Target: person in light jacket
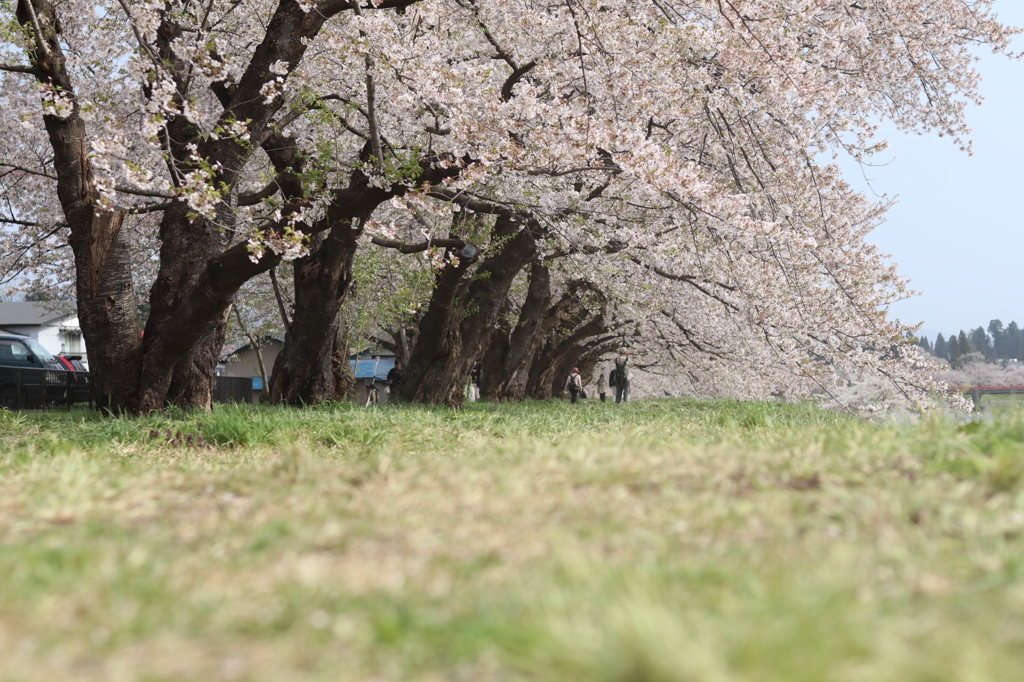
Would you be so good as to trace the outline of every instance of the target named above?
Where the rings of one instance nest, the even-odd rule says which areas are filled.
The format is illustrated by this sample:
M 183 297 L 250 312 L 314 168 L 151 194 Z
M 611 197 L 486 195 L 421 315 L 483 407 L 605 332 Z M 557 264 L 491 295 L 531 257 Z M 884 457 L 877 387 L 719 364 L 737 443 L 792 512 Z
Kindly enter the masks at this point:
M 604 373 L 599 373 L 597 384 L 597 390 L 601 401 L 603 404 L 606 400 L 606 392 L 607 386 L 606 377 Z
M 571 403 L 575 404 L 583 389 L 581 376 L 577 367 L 574 367 L 567 379 L 563 394 L 567 391 L 569 391 L 571 396 Z

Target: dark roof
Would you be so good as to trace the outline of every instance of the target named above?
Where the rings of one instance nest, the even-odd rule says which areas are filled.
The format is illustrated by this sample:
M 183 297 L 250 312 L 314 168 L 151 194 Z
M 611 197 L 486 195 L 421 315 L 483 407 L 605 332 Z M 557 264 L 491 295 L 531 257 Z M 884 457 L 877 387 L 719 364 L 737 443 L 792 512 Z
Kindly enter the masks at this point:
M 0 302 L 0 326 L 42 326 L 57 323 L 66 318 L 75 317 L 76 313 L 73 302 L 60 302 L 58 310 L 53 310 L 49 304 L 30 302 Z

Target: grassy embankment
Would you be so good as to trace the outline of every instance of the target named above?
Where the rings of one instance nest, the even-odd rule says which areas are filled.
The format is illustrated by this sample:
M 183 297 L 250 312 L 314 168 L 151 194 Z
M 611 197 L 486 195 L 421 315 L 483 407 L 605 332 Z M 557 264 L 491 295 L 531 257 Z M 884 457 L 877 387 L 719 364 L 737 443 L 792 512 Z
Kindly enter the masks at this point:
M 307 410 L 220 408 L 212 415 L 158 415 L 136 420 L 0 413 L 0 680 L 429 680 L 786 681 L 1024 680 L 1024 417 L 962 427 L 940 420 L 902 427 L 872 425 L 802 406 L 683 401 L 640 402 L 626 407 L 588 403 L 574 407 L 561 403 L 470 407 L 461 412 L 416 408 L 361 410 L 346 404 Z M 188 434 L 200 435 L 214 447 L 188 446 Z

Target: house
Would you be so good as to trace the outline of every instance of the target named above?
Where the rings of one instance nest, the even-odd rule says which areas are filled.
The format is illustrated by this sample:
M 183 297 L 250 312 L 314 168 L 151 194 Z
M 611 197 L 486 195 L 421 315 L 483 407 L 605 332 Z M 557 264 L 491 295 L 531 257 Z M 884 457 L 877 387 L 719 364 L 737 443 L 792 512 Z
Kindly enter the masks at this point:
M 259 367 L 257 352 L 261 355 L 267 375 L 268 381 L 272 375 L 274 363 L 284 344 L 283 340 L 271 337 L 265 337 L 260 342 L 260 346 L 258 350 L 249 343 L 236 348 L 220 358 L 220 363 L 217 367 L 217 375 L 227 377 L 247 377 L 252 379 L 253 402 L 258 403 L 259 397 L 263 390 L 263 380 Z
M 72 355 L 81 356 L 84 364 L 88 367 L 85 346 L 74 302 L 70 301 L 55 302 L 0 302 L 0 331 L 22 335 L 33 339 L 54 355 Z

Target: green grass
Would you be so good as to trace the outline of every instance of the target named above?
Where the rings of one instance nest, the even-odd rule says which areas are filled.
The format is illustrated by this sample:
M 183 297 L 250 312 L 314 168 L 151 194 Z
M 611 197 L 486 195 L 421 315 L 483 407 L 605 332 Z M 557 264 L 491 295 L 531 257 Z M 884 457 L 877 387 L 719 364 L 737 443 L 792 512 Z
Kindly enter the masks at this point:
M 982 395 L 980 401 L 980 406 L 982 410 L 1014 410 L 1024 408 L 1024 393 L 1019 394 L 1001 395 Z
M 667 400 L 624 405 L 552 402 L 465 408 L 384 407 L 367 411 L 344 403 L 302 410 L 221 406 L 212 414 L 167 413 L 138 419 L 104 419 L 91 415 L 0 413 L 0 680 L 490 680 L 951 682 L 1024 679 L 1024 417 L 1015 412 L 964 425 L 940 418 L 902 425 L 865 423 L 803 405 Z

